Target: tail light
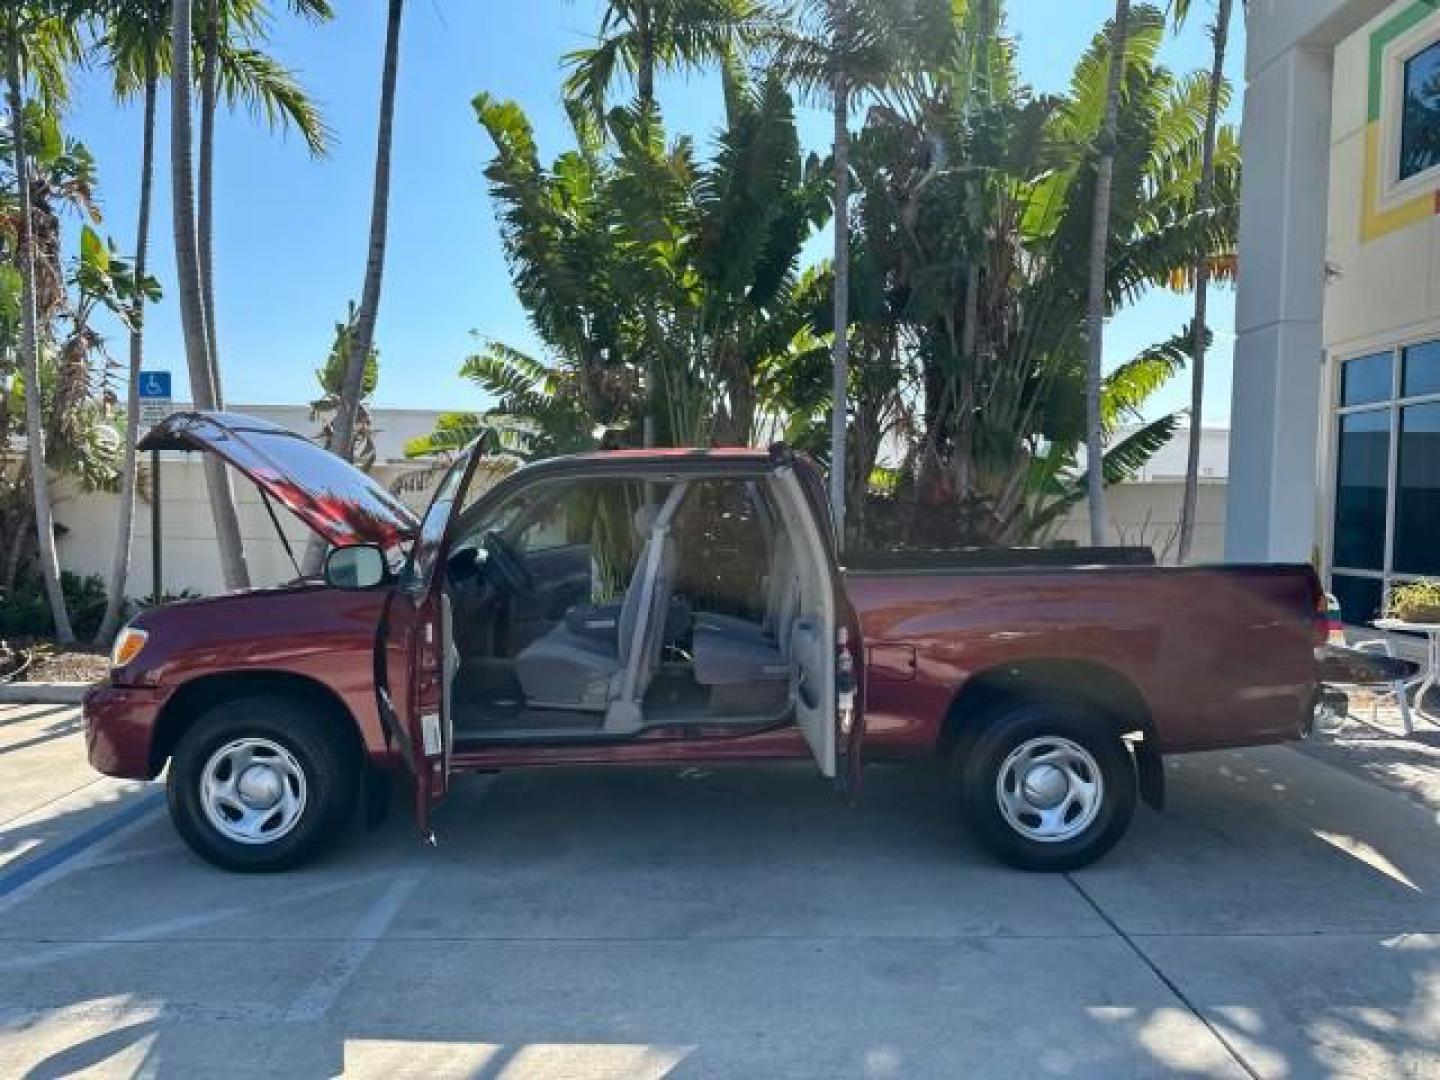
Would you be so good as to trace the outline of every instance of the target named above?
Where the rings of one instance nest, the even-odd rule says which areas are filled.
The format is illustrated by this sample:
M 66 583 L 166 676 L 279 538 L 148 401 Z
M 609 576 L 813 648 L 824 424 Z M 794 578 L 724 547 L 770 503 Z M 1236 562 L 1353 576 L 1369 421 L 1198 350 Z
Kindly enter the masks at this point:
M 1343 615 L 1337 598 L 1328 593 L 1321 593 L 1317 600 L 1314 621 L 1316 644 L 1323 645 L 1343 646 L 1347 644 L 1344 632 Z

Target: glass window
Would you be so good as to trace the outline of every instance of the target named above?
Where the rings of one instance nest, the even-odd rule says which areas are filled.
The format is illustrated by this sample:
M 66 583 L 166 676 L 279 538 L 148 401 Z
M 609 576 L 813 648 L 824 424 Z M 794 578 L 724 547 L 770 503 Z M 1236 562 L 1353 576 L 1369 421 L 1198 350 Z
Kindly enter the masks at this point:
M 457 491 L 464 478 L 470 458 L 466 454 L 451 466 L 439 485 L 424 519 L 403 580 L 407 588 L 418 589 L 428 585 L 449 523 Z
M 1404 66 L 1404 93 L 1399 170 L 1399 179 L 1406 180 L 1440 163 L 1440 42 L 1436 42 L 1409 59 Z
M 498 532 L 523 556 L 538 560 L 563 553 L 591 566 L 592 601 L 599 601 L 623 594 L 643 542 L 637 526 L 639 508 L 646 502 L 646 484 L 638 480 L 608 478 L 582 481 L 568 480 L 525 485 L 480 515 L 467 509 L 461 516 L 453 551 L 482 548 L 487 533 Z M 652 498 L 663 501 L 668 491 L 665 484 L 649 484 Z
M 1434 394 L 1440 394 L 1440 342 L 1429 342 L 1404 349 L 1403 357 L 1402 397 L 1411 397 Z
M 514 545 L 522 551 L 537 552 L 577 545 L 611 548 L 623 554 L 636 546 L 635 515 L 645 498 L 644 484 L 638 481 L 607 479 L 581 483 L 569 482 L 549 492 L 549 497 L 518 520 L 520 527 L 506 526 Z M 668 489 L 653 484 L 656 502 L 663 501 Z M 487 529 L 498 528 L 492 519 L 484 524 Z
M 1391 399 L 1393 394 L 1393 353 L 1385 352 L 1343 362 L 1341 369 L 1341 406 L 1350 406 L 1377 403 Z
M 698 610 L 738 616 L 758 621 L 765 615 L 765 584 L 771 560 L 773 519 L 756 484 L 729 480 L 707 480 L 693 484 L 675 522 L 675 533 L 680 552 L 677 590 L 689 598 Z
M 1341 607 L 1343 621 L 1348 624 L 1359 625 L 1371 622 L 1379 615 L 1383 602 L 1383 582 L 1377 578 L 1365 578 L 1337 573 L 1333 575 L 1331 589 Z
M 1378 410 L 1347 415 L 1340 418 L 1340 428 L 1335 510 L 1334 566 L 1381 570 L 1384 565 L 1391 410 Z
M 1398 573 L 1440 574 L 1440 404 L 1426 404 L 1402 409 L 1401 417 L 1393 567 Z

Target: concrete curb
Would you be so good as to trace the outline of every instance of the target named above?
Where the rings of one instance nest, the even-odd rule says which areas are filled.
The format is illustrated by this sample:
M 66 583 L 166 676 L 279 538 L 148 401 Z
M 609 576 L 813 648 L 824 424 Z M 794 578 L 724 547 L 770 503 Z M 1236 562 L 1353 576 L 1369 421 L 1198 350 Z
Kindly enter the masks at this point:
M 82 682 L 18 682 L 0 684 L 0 704 L 80 704 L 86 692 L 95 684 Z

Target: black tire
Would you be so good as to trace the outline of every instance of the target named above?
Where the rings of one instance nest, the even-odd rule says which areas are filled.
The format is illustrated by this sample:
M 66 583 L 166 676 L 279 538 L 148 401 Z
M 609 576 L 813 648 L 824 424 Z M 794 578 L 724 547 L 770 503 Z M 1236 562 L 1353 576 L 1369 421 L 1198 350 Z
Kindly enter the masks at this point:
M 274 694 L 252 694 L 223 701 L 205 710 L 184 733 L 172 756 L 167 779 L 167 801 L 172 822 L 186 844 L 203 859 L 222 869 L 241 872 L 271 872 L 289 869 L 307 861 L 338 839 L 353 816 L 358 792 L 358 764 L 335 719 L 301 700 Z M 303 774 L 305 802 L 291 828 L 274 840 L 249 843 L 230 838 L 211 822 L 205 811 L 201 787 L 207 763 L 222 748 L 241 739 L 259 739 L 278 746 L 291 755 Z
M 1058 702 L 1031 701 L 1002 706 L 966 737 L 958 740 L 952 763 L 964 815 L 980 843 L 1003 862 L 1026 871 L 1061 872 L 1088 866 L 1106 853 L 1122 838 L 1133 816 L 1138 782 L 1133 757 L 1121 736 L 1097 716 L 1081 708 Z M 1082 749 L 1096 765 L 1101 782 L 1101 795 L 1092 820 L 1074 835 L 1059 839 L 1037 839 L 1021 831 L 1007 819 L 999 792 L 1000 774 L 1012 752 L 1025 745 L 1048 738 L 1062 739 Z M 1018 815 L 1021 825 L 1037 826 L 1040 819 Z M 1017 773 L 1007 769 L 1011 780 Z M 1075 822 L 1084 815 L 1076 812 Z

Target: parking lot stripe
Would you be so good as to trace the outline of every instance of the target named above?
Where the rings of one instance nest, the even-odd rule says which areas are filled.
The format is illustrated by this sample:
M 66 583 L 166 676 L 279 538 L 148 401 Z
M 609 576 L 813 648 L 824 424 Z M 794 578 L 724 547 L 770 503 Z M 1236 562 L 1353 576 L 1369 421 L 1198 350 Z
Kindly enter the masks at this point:
M 383 935 L 421 880 L 422 873 L 412 873 L 395 880 L 366 913 L 345 945 L 292 1004 L 286 1015 L 288 1022 L 304 1022 L 323 1018 Z
M 137 823 L 159 807 L 164 797 L 162 792 L 154 790 L 109 817 L 0 876 L 0 900 L 8 900 L 24 887 L 36 883 L 62 869 L 67 872 L 75 867 L 66 865 L 76 858 L 115 836 L 128 827 Z
M 278 898 L 257 899 L 253 902 L 221 908 L 213 908 L 141 926 L 117 931 L 96 939 L 71 941 L 43 951 L 0 961 L 0 971 L 25 970 L 65 961 L 121 945 L 142 944 L 166 939 L 183 932 L 214 924 L 231 918 L 249 916 L 260 910 L 273 910 L 281 906 L 313 900 L 328 896 L 375 881 L 380 875 L 368 875 L 364 877 L 327 883 L 288 893 Z

